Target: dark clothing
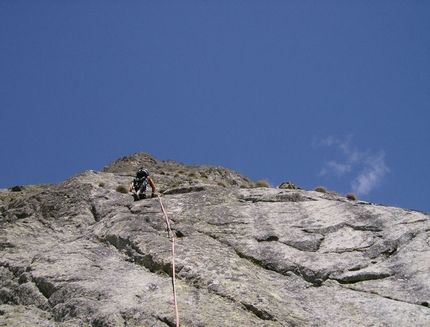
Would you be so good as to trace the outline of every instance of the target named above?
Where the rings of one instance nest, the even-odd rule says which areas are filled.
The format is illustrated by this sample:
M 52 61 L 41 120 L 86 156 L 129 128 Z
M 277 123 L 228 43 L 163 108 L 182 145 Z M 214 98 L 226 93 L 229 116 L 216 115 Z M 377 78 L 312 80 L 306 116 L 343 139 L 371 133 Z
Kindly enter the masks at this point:
M 146 197 L 146 188 L 149 181 L 149 177 L 147 176 L 145 177 L 139 178 L 135 178 L 133 181 L 133 188 L 135 191 L 136 192 L 140 191 L 138 196 L 136 193 L 134 196 L 135 200 L 145 199 Z
M 137 193 L 133 193 L 133 197 L 135 201 L 142 200 L 140 199 L 144 199 L 146 198 L 146 194 L 144 193 L 140 193 L 138 196 Z
M 149 177 L 147 176 L 148 177 L 139 178 L 135 178 L 133 181 L 133 188 L 136 192 L 140 190 L 141 194 L 142 193 L 146 192 L 146 188 L 148 183 L 149 183 Z
M 137 177 L 134 179 L 130 187 L 130 191 L 134 190 L 133 195 L 135 201 L 146 198 L 146 188 L 149 183 L 152 189 L 152 195 L 154 198 L 155 194 L 155 185 L 153 181 L 148 174 L 147 176 L 141 177 L 142 178 Z

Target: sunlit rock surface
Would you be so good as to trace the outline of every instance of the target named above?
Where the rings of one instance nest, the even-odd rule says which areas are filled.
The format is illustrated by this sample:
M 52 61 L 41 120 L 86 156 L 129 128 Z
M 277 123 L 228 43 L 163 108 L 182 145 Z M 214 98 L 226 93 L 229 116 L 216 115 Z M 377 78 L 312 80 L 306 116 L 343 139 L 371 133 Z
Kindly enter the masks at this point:
M 100 171 L 85 171 L 55 185 L 31 185 L 1 190 L 0 261 L 0 326 L 175 326 L 172 280 L 172 245 L 158 198 L 150 198 L 135 202 L 130 194 L 121 192 L 121 185 L 127 189 L 138 167 L 148 168 L 155 182 L 175 235 L 176 292 L 181 326 L 430 326 L 430 217 L 426 213 L 350 200 L 340 196 L 304 190 L 290 182 L 279 188 L 256 188 L 250 179 L 226 168 L 209 166 L 188 166 L 172 161 L 159 161 L 144 152 L 119 159 Z

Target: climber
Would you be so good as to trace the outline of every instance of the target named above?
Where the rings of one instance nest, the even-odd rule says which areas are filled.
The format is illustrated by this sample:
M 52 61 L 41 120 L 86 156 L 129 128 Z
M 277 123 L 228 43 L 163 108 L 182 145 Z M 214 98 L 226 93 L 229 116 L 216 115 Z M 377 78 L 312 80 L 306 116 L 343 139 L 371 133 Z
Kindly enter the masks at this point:
M 152 189 L 152 197 L 156 197 L 158 195 L 155 193 L 156 189 L 155 184 L 149 175 L 149 174 L 148 170 L 141 168 L 137 171 L 136 176 L 136 178 L 135 178 L 130 186 L 130 192 L 132 192 L 135 201 L 146 198 L 146 188 L 148 183 L 149 183 Z

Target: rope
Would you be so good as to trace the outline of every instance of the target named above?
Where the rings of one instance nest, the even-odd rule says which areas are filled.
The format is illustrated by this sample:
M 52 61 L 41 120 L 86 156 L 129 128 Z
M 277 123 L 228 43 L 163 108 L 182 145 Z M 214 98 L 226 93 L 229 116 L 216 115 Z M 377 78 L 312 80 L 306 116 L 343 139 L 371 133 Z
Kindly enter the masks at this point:
M 179 317 L 178 310 L 176 293 L 175 276 L 175 249 L 174 247 L 175 243 L 175 239 L 174 234 L 171 229 L 168 217 L 163 205 L 161 199 L 160 195 L 157 195 L 161 208 L 162 211 L 165 217 L 167 226 L 168 227 L 169 235 L 171 239 L 172 243 L 172 282 L 173 290 L 174 302 L 176 321 L 176 327 L 179 327 Z

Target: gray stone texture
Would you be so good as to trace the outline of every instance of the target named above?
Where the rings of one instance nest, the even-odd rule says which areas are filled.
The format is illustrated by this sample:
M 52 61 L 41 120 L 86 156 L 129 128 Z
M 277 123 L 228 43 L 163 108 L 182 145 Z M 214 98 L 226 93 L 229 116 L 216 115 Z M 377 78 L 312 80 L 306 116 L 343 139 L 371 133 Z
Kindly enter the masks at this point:
M 175 236 L 176 289 L 181 326 L 430 326 L 430 218 L 427 213 L 351 200 L 337 195 L 304 190 L 289 181 L 279 188 L 254 188 L 250 179 L 226 168 L 209 166 L 188 166 L 172 161 L 159 161 L 144 152 L 116 160 L 101 171 L 85 171 L 58 184 L 22 186 L 0 190 L 0 326 L 47 326 L 64 327 L 87 326 L 175 326 L 172 280 L 171 242 L 158 198 L 150 198 L 135 202 L 130 194 L 117 191 L 121 185 L 127 188 L 140 165 L 148 168 L 155 182 Z

